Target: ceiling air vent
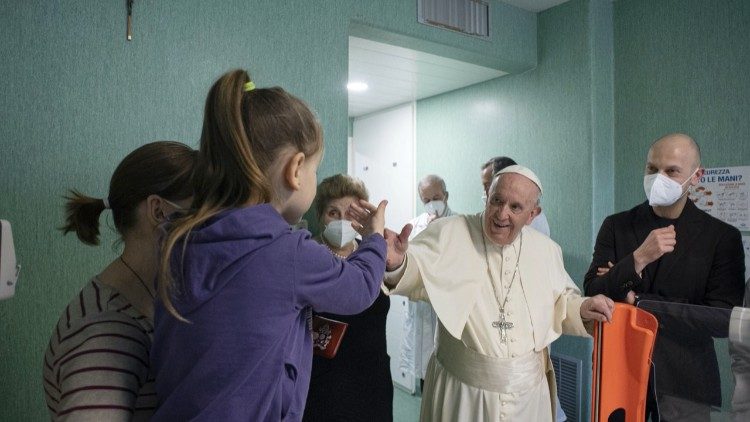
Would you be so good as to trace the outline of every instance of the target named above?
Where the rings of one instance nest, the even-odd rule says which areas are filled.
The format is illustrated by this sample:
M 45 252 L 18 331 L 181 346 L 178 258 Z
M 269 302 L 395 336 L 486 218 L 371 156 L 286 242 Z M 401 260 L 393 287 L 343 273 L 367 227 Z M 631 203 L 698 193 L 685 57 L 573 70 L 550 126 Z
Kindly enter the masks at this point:
M 488 2 L 479 0 L 417 0 L 418 8 L 418 21 L 423 24 L 459 32 L 477 37 L 489 39 L 489 6 Z

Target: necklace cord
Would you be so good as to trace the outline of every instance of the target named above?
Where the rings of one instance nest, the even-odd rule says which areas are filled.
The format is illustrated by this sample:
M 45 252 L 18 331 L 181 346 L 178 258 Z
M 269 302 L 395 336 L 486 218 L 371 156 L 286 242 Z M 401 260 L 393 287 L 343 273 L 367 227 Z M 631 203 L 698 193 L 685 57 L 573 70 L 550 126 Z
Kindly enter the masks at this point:
M 127 263 L 121 255 L 119 258 L 122 263 L 131 271 L 133 275 L 135 275 L 138 280 L 143 287 L 147 292 L 153 301 L 156 297 L 151 292 L 147 285 L 141 276 Z

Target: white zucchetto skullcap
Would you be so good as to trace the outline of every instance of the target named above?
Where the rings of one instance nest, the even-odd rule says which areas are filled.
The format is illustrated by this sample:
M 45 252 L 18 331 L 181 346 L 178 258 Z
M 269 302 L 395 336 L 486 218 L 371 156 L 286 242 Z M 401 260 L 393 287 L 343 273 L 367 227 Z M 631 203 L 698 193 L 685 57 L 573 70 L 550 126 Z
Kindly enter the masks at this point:
M 497 175 L 508 173 L 515 173 L 524 176 L 536 184 L 540 191 L 540 196 L 543 192 L 542 184 L 539 179 L 535 173 L 531 170 L 523 166 L 519 165 L 511 165 L 497 172 Z

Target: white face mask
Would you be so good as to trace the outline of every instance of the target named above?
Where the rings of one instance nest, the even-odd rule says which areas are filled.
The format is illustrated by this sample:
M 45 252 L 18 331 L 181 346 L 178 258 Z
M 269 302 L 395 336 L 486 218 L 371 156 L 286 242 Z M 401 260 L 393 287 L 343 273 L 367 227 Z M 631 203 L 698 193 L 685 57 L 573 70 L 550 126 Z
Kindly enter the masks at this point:
M 687 179 L 686 181 L 680 184 L 660 173 L 645 175 L 643 184 L 645 192 L 651 206 L 670 206 L 677 202 L 684 194 L 682 187 L 689 181 L 692 176 L 699 169 L 696 169 Z
M 435 200 L 429 202 L 424 205 L 425 210 L 428 214 L 438 216 L 436 217 L 441 217 L 444 213 L 446 209 L 446 205 L 444 201 Z
M 351 225 L 352 222 L 348 220 L 332 220 L 325 228 L 323 235 L 326 240 L 333 246 L 340 248 L 352 241 L 356 238 L 357 233 Z

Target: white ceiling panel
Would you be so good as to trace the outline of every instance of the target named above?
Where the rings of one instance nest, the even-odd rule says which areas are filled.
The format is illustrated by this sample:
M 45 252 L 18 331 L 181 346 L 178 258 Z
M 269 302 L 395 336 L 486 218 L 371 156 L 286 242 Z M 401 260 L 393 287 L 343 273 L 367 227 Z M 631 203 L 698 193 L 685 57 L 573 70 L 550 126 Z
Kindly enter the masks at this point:
M 401 104 L 425 98 L 471 85 L 505 75 L 502 71 L 418 51 L 355 37 L 349 37 L 349 82 L 363 82 L 368 84 L 368 90 L 361 92 L 349 92 L 349 117 L 356 117 Z

